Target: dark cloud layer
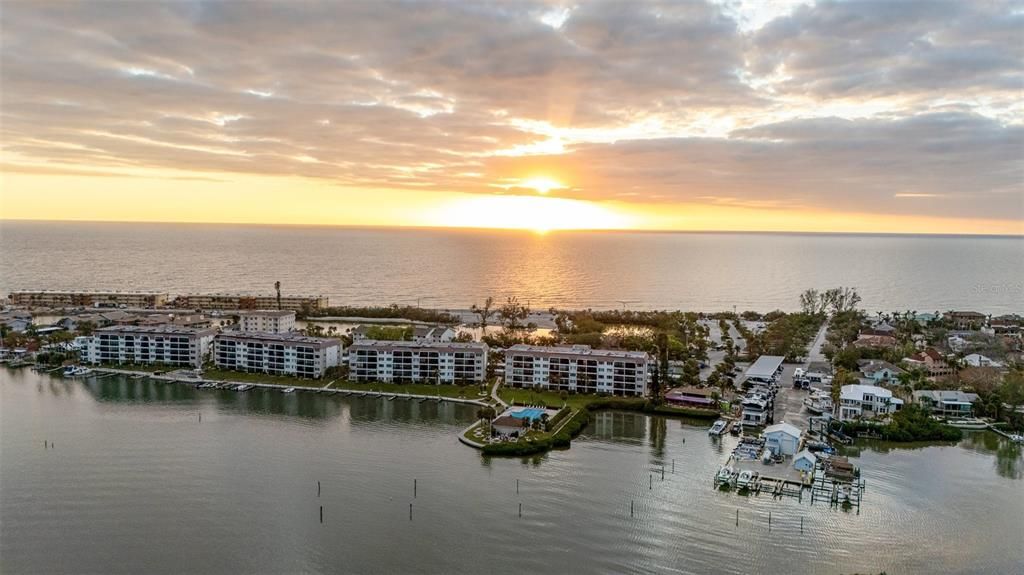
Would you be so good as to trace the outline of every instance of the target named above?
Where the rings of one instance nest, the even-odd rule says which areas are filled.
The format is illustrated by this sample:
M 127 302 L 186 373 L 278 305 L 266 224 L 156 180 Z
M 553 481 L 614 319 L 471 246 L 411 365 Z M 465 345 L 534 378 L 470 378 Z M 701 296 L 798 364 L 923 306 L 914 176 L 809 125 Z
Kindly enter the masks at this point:
M 564 7 L 546 2 L 444 3 L 414 2 L 26 2 L 6 3 L 0 17 L 0 129 L 7 170 L 38 171 L 23 160 L 111 167 L 137 166 L 317 177 L 348 185 L 494 193 L 494 183 L 546 166 L 574 176 L 568 196 L 662 202 L 692 201 L 770 207 L 804 206 L 894 213 L 1023 219 L 1024 187 L 1021 91 L 1024 87 L 1024 4 L 1017 2 L 819 2 L 779 16 L 760 29 L 746 32 L 716 4 L 591 2 L 570 8 L 558 26 L 543 22 Z M 509 157 L 509 151 L 540 142 L 562 128 L 565 154 Z

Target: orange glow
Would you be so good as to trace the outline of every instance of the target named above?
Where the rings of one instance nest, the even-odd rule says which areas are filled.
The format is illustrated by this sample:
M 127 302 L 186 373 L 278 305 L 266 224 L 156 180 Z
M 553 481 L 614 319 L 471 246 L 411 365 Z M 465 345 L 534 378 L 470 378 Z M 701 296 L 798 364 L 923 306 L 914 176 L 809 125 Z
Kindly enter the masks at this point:
M 553 179 L 545 177 L 534 177 L 521 181 L 520 186 L 533 189 L 542 194 L 546 194 L 552 190 L 561 189 L 565 188 L 565 186 Z
M 443 204 L 426 217 L 428 225 L 448 227 L 476 227 L 506 229 L 524 229 L 542 233 L 554 230 L 579 229 L 627 229 L 636 226 L 636 222 L 630 217 L 597 203 L 571 199 L 524 196 L 469 195 Z

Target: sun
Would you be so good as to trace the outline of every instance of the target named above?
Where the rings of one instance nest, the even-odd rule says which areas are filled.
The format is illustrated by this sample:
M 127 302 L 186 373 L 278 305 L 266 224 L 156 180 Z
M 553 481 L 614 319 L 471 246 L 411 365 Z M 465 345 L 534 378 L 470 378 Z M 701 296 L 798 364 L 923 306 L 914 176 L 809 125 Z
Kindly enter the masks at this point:
M 554 179 L 546 177 L 533 177 L 518 182 L 521 187 L 533 189 L 541 194 L 546 194 L 553 190 L 566 188 L 566 186 Z
M 530 230 L 539 234 L 560 230 L 585 229 L 626 229 L 635 224 L 630 217 L 611 208 L 593 202 L 561 198 L 518 195 L 478 195 L 452 201 L 434 211 L 428 218 L 428 225 L 458 227 L 473 227 Z

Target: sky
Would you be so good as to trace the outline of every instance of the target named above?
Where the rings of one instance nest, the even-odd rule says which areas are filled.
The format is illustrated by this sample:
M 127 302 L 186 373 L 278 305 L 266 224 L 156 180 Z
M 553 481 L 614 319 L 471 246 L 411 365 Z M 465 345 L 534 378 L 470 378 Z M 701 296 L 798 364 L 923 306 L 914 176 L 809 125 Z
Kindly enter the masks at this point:
M 459 1 L 231 2 L 41 2 L 5 2 L 0 9 L 0 218 L 15 219 L 484 227 L 533 229 L 621 229 L 1024 234 L 1024 1 L 867 1 L 738 0 L 658 2 Z

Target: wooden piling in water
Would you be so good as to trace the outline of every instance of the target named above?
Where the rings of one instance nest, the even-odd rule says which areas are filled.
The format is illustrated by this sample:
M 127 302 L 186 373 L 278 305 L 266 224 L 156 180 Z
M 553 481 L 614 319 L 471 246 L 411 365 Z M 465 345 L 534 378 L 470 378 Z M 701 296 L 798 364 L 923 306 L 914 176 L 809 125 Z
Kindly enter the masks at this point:
M 323 506 L 320 506 L 320 522 L 322 525 L 323 521 Z
M 768 521 L 769 531 L 771 530 L 772 516 L 771 510 L 770 512 L 769 510 Z
M 519 494 L 519 480 L 517 477 L 516 482 L 516 494 Z
M 418 479 L 414 478 L 414 500 L 417 496 L 417 480 Z
M 661 472 L 661 480 L 664 481 L 665 473 L 665 468 L 663 464 Z
M 630 509 L 630 516 L 633 517 L 634 515 L 634 500 L 631 500 Z
M 801 517 L 800 520 L 800 530 L 802 534 L 803 532 L 803 517 Z
M 518 512 L 520 519 L 522 516 L 522 503 L 519 503 L 519 508 Z
M 317 497 L 319 498 L 321 494 L 321 483 L 318 479 L 317 484 Z
M 672 472 L 674 475 L 675 471 L 675 459 L 673 459 L 672 462 Z
M 653 489 L 653 474 L 650 474 L 649 479 L 649 489 Z
M 411 521 L 413 517 L 413 505 L 411 502 L 409 505 L 409 520 Z
M 735 523 L 738 528 L 739 513 L 739 509 L 737 509 L 736 512 L 736 518 Z

